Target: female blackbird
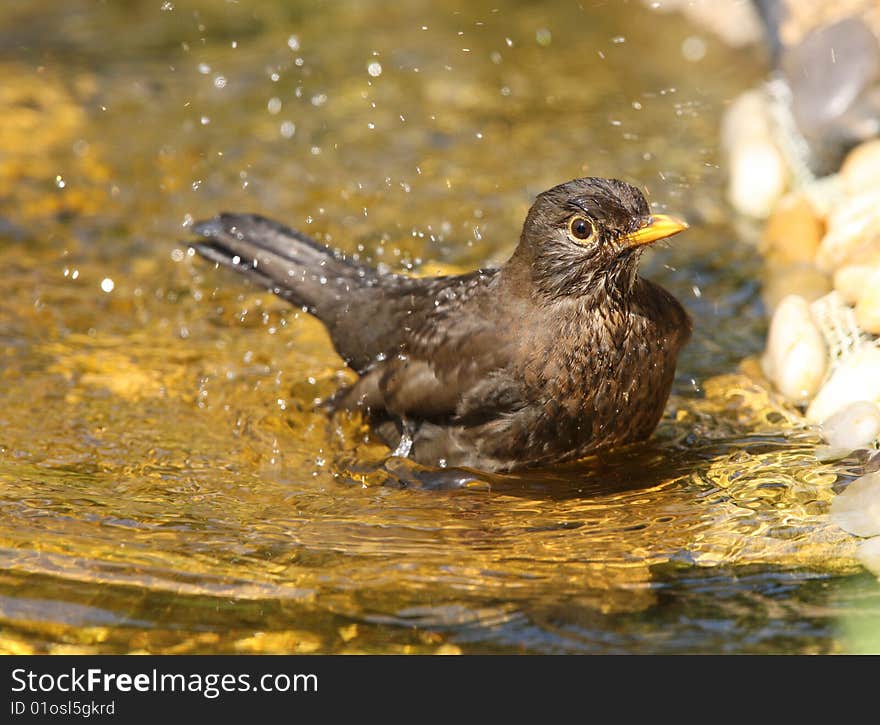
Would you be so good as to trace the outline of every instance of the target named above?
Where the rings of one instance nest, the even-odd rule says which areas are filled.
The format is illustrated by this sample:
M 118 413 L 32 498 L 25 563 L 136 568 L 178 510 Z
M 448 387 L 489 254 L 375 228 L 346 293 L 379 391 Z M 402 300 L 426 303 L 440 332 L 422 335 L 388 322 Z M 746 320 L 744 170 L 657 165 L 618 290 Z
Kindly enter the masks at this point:
M 339 355 L 361 378 L 328 401 L 332 409 L 362 409 L 389 444 L 421 463 L 505 470 L 572 460 L 601 449 L 648 438 L 658 423 L 670 391 L 678 352 L 691 336 L 691 320 L 674 296 L 636 273 L 643 246 L 686 229 L 687 224 L 669 216 L 651 213 L 644 197 L 635 187 L 615 179 L 579 178 L 541 193 L 528 213 L 517 248 L 504 266 L 455 276 L 416 278 L 382 273 L 323 246 L 302 233 L 256 215 L 223 214 L 192 227 L 204 240 L 192 245 L 204 257 L 243 274 L 322 320 Z

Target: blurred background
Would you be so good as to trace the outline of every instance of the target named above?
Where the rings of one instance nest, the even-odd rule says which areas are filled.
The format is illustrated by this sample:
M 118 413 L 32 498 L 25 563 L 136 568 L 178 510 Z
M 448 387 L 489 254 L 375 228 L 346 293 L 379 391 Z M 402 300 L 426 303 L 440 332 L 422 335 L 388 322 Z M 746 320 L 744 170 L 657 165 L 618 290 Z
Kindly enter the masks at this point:
M 31 652 L 862 652 L 880 649 L 880 596 L 874 518 L 851 520 L 875 504 L 873 410 L 821 426 L 854 399 L 838 385 L 811 419 L 807 408 L 850 351 L 875 339 L 865 313 L 831 345 L 823 332 L 858 308 L 852 295 L 820 314 L 811 305 L 835 291 L 835 269 L 816 262 L 833 211 L 875 176 L 870 146 L 853 182 L 836 173 L 873 136 L 876 3 L 624 2 L 373 2 L 121 0 L 113 3 L 6 0 L 0 12 L 0 651 Z M 645 256 L 642 273 L 673 291 L 695 318 L 695 337 L 681 358 L 666 417 L 650 443 L 563 468 L 511 476 L 425 469 L 392 457 L 357 417 L 329 420 L 312 405 L 350 378 L 318 323 L 261 290 L 192 256 L 186 244 L 192 222 L 223 210 L 265 213 L 385 269 L 428 275 L 502 263 L 515 247 L 525 213 L 537 192 L 583 174 L 623 178 L 643 188 L 654 209 L 684 215 L 692 230 Z M 797 68 L 822 66 L 846 44 L 855 59 L 818 89 Z M 871 216 L 854 245 L 874 265 Z M 767 335 L 780 308 L 787 337 Z M 844 497 L 859 480 L 863 498 Z

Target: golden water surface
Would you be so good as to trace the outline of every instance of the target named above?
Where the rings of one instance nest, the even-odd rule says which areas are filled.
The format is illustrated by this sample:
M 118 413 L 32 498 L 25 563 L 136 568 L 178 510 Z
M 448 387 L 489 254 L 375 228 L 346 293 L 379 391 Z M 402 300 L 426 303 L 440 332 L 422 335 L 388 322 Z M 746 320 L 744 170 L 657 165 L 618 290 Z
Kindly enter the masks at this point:
M 760 351 L 765 329 L 756 281 L 761 263 L 724 206 L 717 129 L 723 106 L 765 72 L 754 51 L 733 51 L 677 16 L 658 14 L 637 3 L 400 2 L 118 2 L 5 0 L 0 9 L 0 650 L 8 652 L 862 652 L 877 646 L 880 588 L 854 560 L 855 541 L 827 520 L 828 501 L 861 461 L 821 465 L 812 454 L 816 440 L 740 361 Z M 187 252 L 188 225 L 221 210 L 261 212 L 395 271 L 462 270 L 503 261 L 513 248 L 531 198 L 549 186 L 583 174 L 619 176 L 645 187 L 654 207 L 686 215 L 693 230 L 646 256 L 643 273 L 674 291 L 695 317 L 695 338 L 683 356 L 667 414 L 652 442 L 559 469 L 508 476 L 422 468 L 392 457 L 358 418 L 327 419 L 313 404 L 350 378 L 317 321 Z M 706 44 L 702 60 L 684 60 L 680 46 L 693 35 Z

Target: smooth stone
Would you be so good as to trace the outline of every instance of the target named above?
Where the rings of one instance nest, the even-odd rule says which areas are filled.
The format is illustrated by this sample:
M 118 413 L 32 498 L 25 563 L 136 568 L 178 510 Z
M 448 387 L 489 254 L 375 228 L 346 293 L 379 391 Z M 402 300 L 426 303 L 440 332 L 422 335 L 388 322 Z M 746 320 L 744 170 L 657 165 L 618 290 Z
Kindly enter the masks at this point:
M 729 180 L 727 195 L 729 201 L 738 212 L 755 218 L 762 219 L 767 217 L 786 188 L 788 180 L 788 173 L 782 156 L 772 141 L 747 140 L 740 143 L 730 151 L 728 160 Z
M 859 401 L 846 406 L 821 423 L 820 429 L 823 437 L 829 447 L 842 450 L 851 451 L 869 448 L 874 441 L 880 436 L 880 407 L 873 402 Z
M 826 445 L 817 445 L 814 449 L 814 455 L 819 462 L 829 462 L 838 461 L 849 456 L 854 451 L 851 449 L 834 447 Z
M 880 578 L 880 536 L 876 536 L 861 542 L 857 550 L 856 555 L 860 563 L 867 569 L 876 576 Z
M 851 482 L 843 492 L 833 498 L 830 507 L 830 516 L 832 521 L 842 529 L 856 536 L 868 537 L 880 535 L 880 472 L 875 472 L 858 478 Z
M 777 204 L 767 222 L 763 235 L 766 256 L 770 261 L 779 263 L 806 262 L 813 263 L 824 232 L 824 224 L 817 214 L 812 205 L 806 198 L 798 194 L 787 194 Z
M 824 271 L 830 273 L 847 264 L 861 264 L 870 263 L 880 258 L 880 189 L 872 189 L 849 198 L 836 207 L 827 220 L 827 232 L 820 243 L 816 256 L 817 266 Z
M 843 185 L 844 190 L 848 195 L 853 196 L 871 188 L 880 188 L 880 139 L 875 139 L 861 144 L 850 151 L 843 163 L 839 172 Z
M 855 306 L 855 314 L 856 320 L 861 329 L 872 334 L 880 334 L 880 272 L 875 272 L 868 280 L 863 288 Z
M 686 0 L 664 0 L 660 3 L 653 0 L 642 0 L 643 4 L 659 12 L 667 12 L 678 11 L 684 14 L 691 23 L 705 28 L 716 34 L 728 45 L 735 47 L 741 47 L 758 44 L 764 40 L 764 32 L 759 15 L 751 3 L 744 3 L 739 0 Z
M 848 148 L 876 135 L 877 102 L 875 86 L 880 66 L 880 46 L 870 27 L 858 14 L 867 14 L 860 10 L 849 17 L 817 23 L 796 45 L 783 47 L 778 64 L 791 89 L 791 111 L 798 128 L 809 145 L 811 168 L 817 176 L 825 176 L 839 169 Z M 792 7 L 812 4 L 805 0 L 761 3 L 766 8 L 771 5 L 782 6 L 781 13 L 786 15 Z M 824 5 L 837 5 L 841 3 L 825 1 Z
M 840 410 L 852 403 L 863 401 L 875 402 L 880 401 L 880 349 L 871 344 L 865 343 L 841 361 L 831 376 L 818 392 L 806 411 L 806 416 L 809 421 L 816 423 L 826 420 Z
M 723 114 L 720 132 L 720 141 L 723 149 L 729 153 L 740 142 L 752 139 L 760 140 L 773 140 L 768 113 L 768 102 L 766 94 L 760 90 L 750 90 L 741 94 L 732 101 Z
M 765 354 L 762 359 L 762 367 L 766 375 L 788 401 L 797 405 L 806 404 L 818 389 L 825 375 L 827 364 L 827 351 L 823 337 L 811 314 L 808 302 L 798 295 L 789 295 L 780 302 L 775 311 L 770 326 Z
M 880 267 L 861 264 L 845 265 L 834 272 L 833 286 L 847 304 L 855 305 L 866 288 L 868 282 L 874 274 L 880 271 Z
M 742 94 L 731 103 L 723 116 L 721 130 L 721 143 L 726 152 L 729 178 L 727 193 L 728 200 L 739 213 L 758 218 L 766 218 L 784 192 L 788 181 L 788 172 L 784 159 L 774 142 L 768 115 L 768 105 L 766 96 L 762 91 L 754 90 Z
M 796 295 L 804 298 L 807 302 L 811 302 L 827 294 L 831 289 L 831 284 L 828 276 L 818 270 L 814 265 L 806 263 L 797 263 L 781 266 L 769 265 L 762 286 L 762 299 L 768 314 L 772 314 L 784 298 L 790 295 Z

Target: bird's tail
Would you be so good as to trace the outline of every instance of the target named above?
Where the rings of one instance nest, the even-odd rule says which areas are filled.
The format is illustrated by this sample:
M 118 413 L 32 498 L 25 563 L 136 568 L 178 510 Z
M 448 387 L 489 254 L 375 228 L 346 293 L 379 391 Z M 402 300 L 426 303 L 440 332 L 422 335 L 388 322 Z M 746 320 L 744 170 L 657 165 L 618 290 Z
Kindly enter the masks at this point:
M 202 256 L 221 265 L 235 270 L 294 304 L 320 317 L 322 309 L 340 301 L 352 287 L 365 284 L 372 271 L 358 265 L 304 234 L 257 215 L 223 213 L 209 220 L 196 223 L 192 231 L 204 239 L 190 245 Z

